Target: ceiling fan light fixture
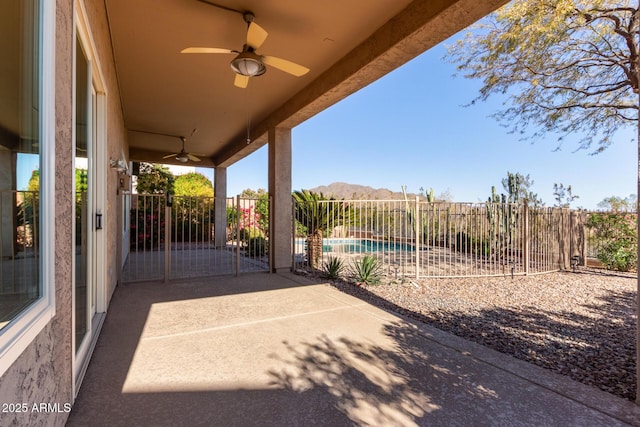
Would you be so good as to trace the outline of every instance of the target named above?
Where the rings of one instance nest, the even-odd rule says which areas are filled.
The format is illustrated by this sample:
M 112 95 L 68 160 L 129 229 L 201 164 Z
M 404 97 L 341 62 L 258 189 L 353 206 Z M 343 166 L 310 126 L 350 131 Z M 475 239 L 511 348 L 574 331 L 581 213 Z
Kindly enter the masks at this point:
M 188 156 L 186 154 L 182 154 L 182 153 L 175 157 L 175 159 L 183 163 L 187 163 L 189 160 Z
M 260 59 L 260 57 L 251 51 L 246 51 L 241 53 L 231 61 L 231 67 L 233 71 L 244 76 L 253 77 L 261 75 L 266 72 L 266 68 Z

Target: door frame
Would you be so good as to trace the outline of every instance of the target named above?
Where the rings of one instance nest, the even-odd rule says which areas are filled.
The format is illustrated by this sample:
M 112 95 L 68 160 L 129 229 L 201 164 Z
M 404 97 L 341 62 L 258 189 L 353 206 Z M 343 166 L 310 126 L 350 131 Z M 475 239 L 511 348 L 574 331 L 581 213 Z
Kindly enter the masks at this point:
M 74 0 L 73 74 L 73 96 L 72 153 L 75 158 L 76 127 L 75 122 L 76 113 L 75 108 L 76 86 L 76 39 L 79 42 L 87 59 L 89 70 L 89 90 L 87 103 L 91 103 L 91 114 L 89 118 L 93 143 L 88 152 L 89 167 L 91 172 L 87 212 L 88 218 L 88 236 L 89 266 L 87 289 L 87 311 L 90 312 L 95 291 L 95 314 L 88 319 L 87 332 L 81 345 L 76 353 L 76 341 L 75 327 L 76 323 L 75 266 L 75 257 L 73 257 L 73 266 L 74 278 L 72 286 L 72 307 L 71 348 L 73 371 L 73 393 L 74 399 L 77 394 L 100 331 L 107 307 L 106 244 L 105 219 L 107 213 L 106 184 L 107 162 L 107 140 L 106 136 L 107 122 L 107 98 L 106 87 L 95 45 L 84 5 L 81 0 Z M 98 210 L 102 213 L 103 230 L 96 230 L 95 215 Z M 73 215 L 73 230 L 75 243 L 75 215 Z

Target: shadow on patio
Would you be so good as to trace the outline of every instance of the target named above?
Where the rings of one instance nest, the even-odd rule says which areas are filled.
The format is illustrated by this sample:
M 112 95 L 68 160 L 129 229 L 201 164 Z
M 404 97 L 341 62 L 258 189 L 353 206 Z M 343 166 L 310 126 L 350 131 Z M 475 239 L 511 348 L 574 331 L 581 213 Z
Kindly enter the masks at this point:
M 140 284 L 118 287 L 94 355 L 69 420 L 70 425 L 508 425 L 625 425 L 617 420 L 572 398 L 568 398 L 531 379 L 550 375 L 549 383 L 565 379 L 466 341 L 384 311 L 323 284 L 304 283 L 297 276 L 260 274 L 164 284 Z M 610 396 L 574 382 L 569 386 L 584 396 L 594 392 L 600 398 Z M 631 404 L 620 399 L 606 405 L 628 409 Z

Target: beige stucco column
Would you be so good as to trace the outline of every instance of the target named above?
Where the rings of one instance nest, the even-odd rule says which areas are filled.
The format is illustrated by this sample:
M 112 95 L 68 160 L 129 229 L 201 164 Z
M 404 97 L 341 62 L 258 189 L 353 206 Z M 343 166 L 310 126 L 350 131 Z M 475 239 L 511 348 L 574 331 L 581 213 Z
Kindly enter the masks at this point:
M 226 238 L 227 218 L 226 211 L 227 189 L 227 169 L 224 167 L 217 167 L 214 171 L 214 207 L 215 211 L 214 226 L 215 246 L 218 248 L 224 247 L 226 243 Z
M 271 270 L 275 272 L 290 271 L 292 267 L 292 219 L 291 148 L 291 128 L 273 128 L 268 131 L 268 171 L 269 191 L 271 201 L 269 235 L 269 245 L 271 264 Z

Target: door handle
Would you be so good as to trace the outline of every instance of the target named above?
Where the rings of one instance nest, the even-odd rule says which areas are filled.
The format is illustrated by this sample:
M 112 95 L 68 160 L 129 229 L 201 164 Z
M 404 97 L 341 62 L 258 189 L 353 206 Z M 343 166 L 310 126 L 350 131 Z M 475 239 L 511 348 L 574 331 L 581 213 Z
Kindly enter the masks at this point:
M 97 210 L 95 216 L 95 222 L 96 230 L 101 230 L 102 228 L 102 214 L 101 210 Z

